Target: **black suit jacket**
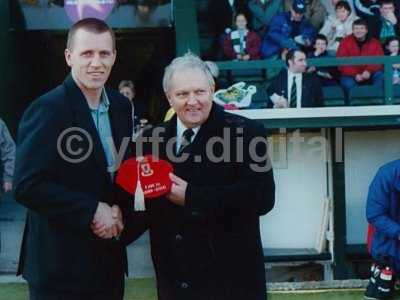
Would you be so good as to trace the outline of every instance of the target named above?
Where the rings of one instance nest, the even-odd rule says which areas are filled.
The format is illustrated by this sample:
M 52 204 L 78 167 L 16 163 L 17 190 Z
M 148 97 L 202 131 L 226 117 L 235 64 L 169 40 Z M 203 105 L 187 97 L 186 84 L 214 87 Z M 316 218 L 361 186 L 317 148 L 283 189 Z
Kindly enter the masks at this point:
M 201 127 L 190 146 L 186 147 L 189 157 L 185 162 L 172 162 L 167 153 L 174 151 L 166 145 L 170 139 L 176 137 L 176 116 L 162 126 L 145 131 L 143 135 L 146 139 L 161 131 L 160 137 L 154 141 L 160 141 L 159 156 L 173 163 L 174 173 L 189 183 L 186 192 L 186 206 L 180 207 L 163 197 L 146 202 L 149 219 L 152 256 L 157 278 L 158 300 L 244 300 L 264 300 L 266 295 L 266 285 L 263 254 L 259 228 L 259 216 L 268 213 L 274 205 L 275 189 L 272 170 L 266 166 L 267 162 L 266 132 L 263 126 L 251 120 L 227 113 L 214 104 L 208 119 Z M 219 158 L 225 155 L 226 162 L 213 162 L 211 157 L 207 155 L 207 142 L 212 138 L 223 138 L 225 128 L 227 141 L 224 147 L 219 142 L 214 145 L 214 155 Z M 263 142 L 253 144 L 253 157 L 248 153 L 251 140 L 256 137 L 260 138 Z M 144 142 L 144 154 L 151 153 L 151 142 Z M 244 149 L 237 146 L 239 139 L 243 139 Z M 256 166 L 264 167 L 258 172 L 251 168 Z M 256 155 L 262 158 L 260 163 L 255 163 Z
M 116 239 L 106 240 L 98 238 L 91 232 L 90 225 L 95 213 L 99 201 L 120 205 L 123 210 L 129 203 L 116 190 L 106 169 L 106 158 L 85 97 L 70 75 L 63 84 L 34 101 L 25 112 L 20 123 L 18 133 L 17 158 L 15 177 L 15 196 L 18 202 L 26 206 L 28 211 L 21 251 L 18 274 L 22 273 L 25 279 L 32 285 L 39 289 L 47 289 L 63 291 L 97 291 L 113 287 L 120 282 L 126 269 L 126 252 L 124 244 Z M 115 147 L 119 150 L 124 137 L 130 138 L 132 130 L 131 107 L 126 98 L 114 91 L 106 90 L 110 102 L 109 115 Z M 74 127 L 80 128 L 88 133 L 92 141 L 93 149 L 87 159 L 79 162 L 69 162 L 62 158 L 60 149 L 65 149 L 64 143 L 57 144 L 62 133 L 67 129 Z M 74 151 L 80 148 L 84 151 L 90 149 L 87 139 L 80 142 L 75 139 L 71 145 Z
M 307 73 L 303 73 L 302 84 L 302 88 L 301 107 L 317 107 L 322 106 L 322 92 L 321 83 L 319 79 L 316 75 Z M 273 78 L 271 83 L 267 89 L 268 98 L 267 107 L 272 108 L 274 104 L 269 97 L 275 93 L 288 99 L 288 73 L 287 69 L 283 69 L 275 78 Z

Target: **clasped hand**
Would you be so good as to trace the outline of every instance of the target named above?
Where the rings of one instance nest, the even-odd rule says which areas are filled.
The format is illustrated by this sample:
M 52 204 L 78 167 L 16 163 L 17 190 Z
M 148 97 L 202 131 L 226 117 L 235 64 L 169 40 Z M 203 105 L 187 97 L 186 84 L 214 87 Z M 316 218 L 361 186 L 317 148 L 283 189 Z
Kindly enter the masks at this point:
M 118 237 L 124 229 L 121 210 L 116 204 L 111 207 L 106 203 L 100 201 L 98 206 L 91 225 L 91 228 L 94 234 L 101 238 L 105 239 L 109 239 L 114 237 Z

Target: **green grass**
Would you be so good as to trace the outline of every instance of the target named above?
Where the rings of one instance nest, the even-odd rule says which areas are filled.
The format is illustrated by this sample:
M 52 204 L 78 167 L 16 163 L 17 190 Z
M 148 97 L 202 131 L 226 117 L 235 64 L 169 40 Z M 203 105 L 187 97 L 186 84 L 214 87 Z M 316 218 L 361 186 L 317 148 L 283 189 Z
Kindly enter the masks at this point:
M 277 292 L 269 293 L 268 300 L 354 300 L 363 299 L 363 291 L 338 291 L 332 292 L 320 292 L 308 293 L 304 292 L 290 293 L 283 293 Z M 156 300 L 155 283 L 153 279 L 137 279 L 135 280 L 128 280 L 126 285 L 125 300 Z M 0 284 L 0 300 L 27 300 L 28 298 L 27 286 L 24 284 Z M 396 297 L 396 299 L 400 299 L 400 297 Z

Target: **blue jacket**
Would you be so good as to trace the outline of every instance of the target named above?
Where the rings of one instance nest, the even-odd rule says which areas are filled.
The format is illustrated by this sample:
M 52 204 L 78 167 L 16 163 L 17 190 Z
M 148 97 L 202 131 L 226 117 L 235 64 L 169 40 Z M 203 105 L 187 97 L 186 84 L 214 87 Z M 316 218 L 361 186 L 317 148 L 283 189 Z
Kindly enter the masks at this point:
M 264 37 L 261 48 L 261 53 L 263 58 L 268 58 L 279 53 L 283 48 L 292 49 L 299 48 L 295 42 L 291 37 L 291 35 L 293 28 L 291 19 L 290 12 L 285 12 L 277 15 L 273 18 L 270 24 L 269 30 Z M 300 27 L 299 34 L 305 39 L 310 39 L 313 44 L 316 34 L 316 30 L 307 19 L 303 17 L 300 23 Z
M 371 251 L 372 257 L 376 260 L 381 261 L 386 258 L 390 261 L 397 272 L 400 271 L 400 243 L 399 239 L 400 235 L 400 160 L 396 160 L 381 167 L 370 185 L 366 208 L 366 215 L 369 223 L 375 227 L 375 231 L 372 238 Z

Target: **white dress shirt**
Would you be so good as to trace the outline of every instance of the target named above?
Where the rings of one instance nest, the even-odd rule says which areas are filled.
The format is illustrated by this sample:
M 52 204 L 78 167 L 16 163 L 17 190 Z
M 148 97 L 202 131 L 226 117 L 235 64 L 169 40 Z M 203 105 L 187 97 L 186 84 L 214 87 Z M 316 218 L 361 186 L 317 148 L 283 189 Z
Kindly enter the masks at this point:
M 297 97 L 296 102 L 297 103 L 296 107 L 299 108 L 301 107 L 302 87 L 302 73 L 293 73 L 288 70 L 288 88 L 287 92 L 288 98 L 288 106 L 290 105 L 291 101 L 291 89 L 293 82 L 293 77 L 295 77 L 296 85 L 296 93 Z
M 185 130 L 188 129 L 177 116 L 177 133 L 176 152 L 178 152 L 182 143 L 182 137 Z M 192 137 L 190 142 L 192 142 L 197 134 L 200 128 L 200 126 L 196 127 L 191 129 L 194 131 L 194 135 Z

